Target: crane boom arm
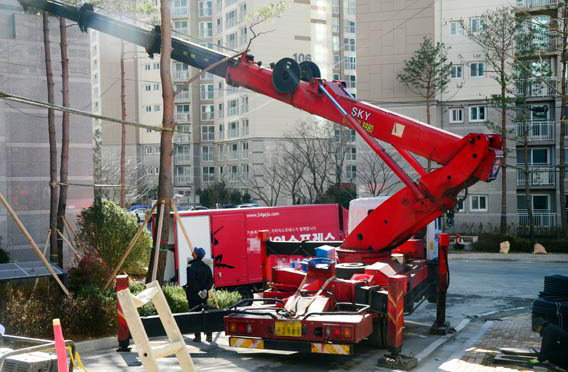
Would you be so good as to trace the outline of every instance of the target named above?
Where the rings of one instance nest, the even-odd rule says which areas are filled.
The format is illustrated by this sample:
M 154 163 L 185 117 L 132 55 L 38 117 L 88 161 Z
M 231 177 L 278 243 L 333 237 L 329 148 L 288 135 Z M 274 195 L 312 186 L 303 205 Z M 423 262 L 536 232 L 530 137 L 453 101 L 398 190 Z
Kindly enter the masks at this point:
M 229 84 L 246 88 L 355 130 L 401 179 L 406 186 L 373 211 L 345 240 L 342 246 L 344 250 L 356 252 L 374 252 L 392 249 L 401 244 L 432 220 L 455 206 L 458 193 L 479 180 L 489 181 L 495 178 L 499 170 L 503 144 L 503 139 L 499 135 L 475 133 L 462 137 L 443 130 L 355 99 L 346 90 L 342 81 L 327 81 L 318 77 L 301 78 L 299 69 L 295 76 L 293 63 L 279 69 L 280 61 L 273 69 L 266 68 L 255 62 L 252 56 L 243 54 L 238 58 L 230 58 L 225 54 L 173 37 L 172 42 L 173 51 L 171 57 L 176 60 L 200 69 L 205 69 L 214 64 L 210 72 L 225 79 Z M 150 56 L 159 52 L 161 43 L 159 26 L 149 30 L 120 21 L 96 12 L 90 4 L 84 4 L 81 8 L 50 0 L 18 0 L 25 7 L 33 7 L 76 22 L 83 31 L 91 28 L 144 47 Z M 414 182 L 374 139 L 392 144 L 418 173 L 419 179 Z M 428 173 L 413 157 L 411 153 L 439 163 L 443 166 Z M 291 89 L 282 89 L 282 82 L 285 86 L 292 81 Z

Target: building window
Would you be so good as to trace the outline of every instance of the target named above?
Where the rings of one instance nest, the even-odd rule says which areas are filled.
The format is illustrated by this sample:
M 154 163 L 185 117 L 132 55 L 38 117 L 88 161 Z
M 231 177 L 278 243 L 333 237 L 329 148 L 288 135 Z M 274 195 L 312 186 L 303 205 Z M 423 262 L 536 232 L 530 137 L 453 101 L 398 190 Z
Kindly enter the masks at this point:
M 238 159 L 239 155 L 239 149 L 238 144 L 235 143 L 230 145 L 229 158 L 230 160 L 234 160 Z
M 543 166 L 550 165 L 551 161 L 549 154 L 549 149 L 545 148 L 528 148 L 528 158 L 529 156 L 528 163 L 530 165 L 536 165 Z M 517 164 L 525 164 L 525 153 L 524 149 L 522 150 L 517 150 Z
M 357 176 L 357 174 L 356 165 L 347 165 L 346 168 L 346 178 L 350 180 L 354 180 Z
M 174 147 L 175 161 L 178 162 L 189 162 L 191 159 L 191 147 L 187 145 L 183 145 L 185 146 L 176 146 Z
M 247 27 L 243 27 L 239 29 L 239 44 L 242 45 L 248 42 L 247 29 Z
M 351 88 L 355 89 L 356 87 L 356 76 L 354 75 L 345 75 L 345 77 L 347 88 Z
M 213 32 L 212 22 L 199 22 L 199 37 L 202 38 L 208 38 L 212 36 Z
M 356 149 L 355 147 L 351 147 L 347 149 L 346 156 L 346 160 L 351 161 L 356 161 Z
M 345 22 L 344 31 L 346 33 L 350 33 L 355 34 L 356 32 L 356 25 L 355 21 L 347 21 Z
M 220 118 L 224 118 L 224 103 L 219 103 L 218 106 L 218 117 Z
M 231 181 L 238 181 L 238 166 L 234 165 L 235 166 L 231 166 L 231 174 L 230 172 Z
M 220 137 L 217 137 L 221 140 L 225 138 L 224 133 L 224 126 L 223 124 L 219 124 L 218 127 L 218 136 Z
M 248 112 L 249 107 L 248 106 L 248 96 L 243 96 L 245 97 L 241 97 L 241 104 L 240 113 L 243 114 L 247 112 Z
M 248 142 L 243 142 L 242 145 L 242 157 L 243 159 L 247 159 L 248 157 L 248 152 L 249 146 Z
M 483 62 L 473 62 L 471 63 L 470 64 L 470 77 L 481 77 L 485 76 L 486 71 L 485 70 L 485 63 Z
M 248 136 L 249 134 L 249 120 L 247 119 L 243 119 L 242 122 L 242 135 L 244 136 Z
M 346 57 L 344 61 L 345 61 L 345 69 L 349 69 L 354 70 L 356 69 L 356 57 Z
M 215 126 L 211 125 L 202 125 L 201 128 L 201 140 L 204 141 L 213 141 L 215 138 L 215 134 L 214 136 L 215 130 Z
M 233 10 L 225 14 L 225 23 L 227 28 L 233 27 L 236 23 L 236 18 L 237 20 L 236 14 L 236 10 Z
M 148 155 L 152 154 L 153 152 L 153 147 L 151 146 L 145 146 L 145 154 Z
M 152 111 L 152 106 L 150 105 L 145 105 L 144 108 L 146 113 L 151 113 Z
M 217 33 L 221 33 L 223 30 L 222 18 L 217 18 L 216 21 L 216 31 Z
M 228 116 L 231 116 L 238 115 L 238 101 L 239 100 L 236 99 L 228 101 Z
M 212 1 L 199 1 L 198 6 L 199 17 L 204 17 L 211 16 L 212 14 Z
M 245 178 L 243 179 L 248 179 L 249 169 L 249 165 L 247 164 L 242 164 L 241 167 L 241 177 Z
M 237 44 L 237 33 L 235 32 L 226 36 L 226 47 L 231 48 L 236 48 Z
M 200 87 L 200 97 L 202 100 L 213 99 L 214 97 L 214 85 L 212 84 L 201 84 Z
M 449 122 L 452 123 L 462 123 L 464 119 L 464 112 L 463 108 L 453 108 L 449 110 Z
M 239 19 L 239 22 L 244 20 L 245 17 L 247 12 L 247 4 L 245 3 L 243 3 L 239 5 L 239 11 L 238 15 Z
M 153 90 L 156 91 L 160 90 L 160 83 L 154 83 L 153 86 Z
M 188 15 L 188 0 L 174 0 L 171 2 L 172 10 L 172 17 L 183 17 Z
M 482 17 L 471 17 L 469 21 L 470 25 L 470 31 L 473 33 L 478 33 L 482 30 L 483 26 L 483 20 L 480 18 Z
M 213 182 L 215 179 L 215 174 L 214 167 L 203 167 L 202 170 L 202 180 L 205 182 Z
M 234 138 L 239 136 L 239 123 L 236 121 L 234 121 L 229 123 L 229 131 L 228 138 Z
M 332 13 L 334 14 L 338 14 L 340 13 L 340 9 L 339 0 L 333 0 L 332 5 Z
M 459 79 L 463 78 L 463 65 L 452 65 L 451 68 L 450 74 L 450 78 L 455 79 Z
M 350 15 L 355 15 L 356 13 L 356 9 L 355 0 L 346 0 L 344 3 L 344 8 L 346 9 L 346 13 Z
M 340 47 L 339 46 L 339 37 L 337 36 L 333 36 L 332 39 L 332 48 L 333 52 L 339 52 Z
M 151 85 L 149 84 L 145 84 L 144 86 L 144 90 L 147 91 L 151 91 Z
M 201 120 L 214 120 L 214 105 L 201 105 Z
M 182 21 L 174 21 L 173 27 L 174 31 L 181 34 L 186 35 L 188 34 L 188 22 L 184 20 Z
M 449 32 L 450 36 L 459 36 L 463 35 L 463 26 L 461 22 L 462 21 L 452 21 L 450 22 L 449 23 Z
M 158 70 L 160 69 L 160 64 L 159 62 L 155 62 L 154 64 L 153 62 L 153 69 Z
M 146 63 L 145 65 L 144 63 L 144 70 L 148 71 L 151 70 L 151 65 L 150 63 Z
M 161 110 L 161 105 L 154 105 L 153 107 L 153 111 L 156 112 L 160 112 Z
M 201 159 L 205 162 L 212 161 L 214 160 L 213 151 L 213 146 L 202 146 L 201 150 L 202 154 L 200 155 L 202 155 Z
M 340 24 L 339 19 L 340 18 L 334 17 L 332 19 L 332 32 L 335 33 L 339 33 L 340 28 Z
M 344 38 L 344 51 L 349 52 L 355 52 L 356 50 L 356 42 L 354 38 Z
M 487 210 L 487 196 L 481 195 L 471 195 L 470 198 L 470 211 L 473 212 L 486 212 Z
M 484 106 L 470 106 L 469 109 L 469 121 L 472 122 L 481 122 L 486 120 L 486 107 Z
M 550 200 L 549 195 L 543 194 L 538 195 L 532 194 L 530 196 L 533 212 L 550 212 Z M 527 199 L 525 194 L 517 194 L 517 209 L 527 211 Z

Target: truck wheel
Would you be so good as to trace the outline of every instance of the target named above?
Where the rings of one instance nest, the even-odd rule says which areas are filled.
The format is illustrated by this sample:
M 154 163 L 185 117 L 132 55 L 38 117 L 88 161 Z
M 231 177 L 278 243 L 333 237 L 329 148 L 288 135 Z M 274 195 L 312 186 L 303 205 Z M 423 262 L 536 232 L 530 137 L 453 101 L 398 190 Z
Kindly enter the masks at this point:
M 364 273 L 365 264 L 361 263 L 341 263 L 336 265 L 336 277 L 340 279 L 351 279 L 352 275 L 355 274 Z
M 386 320 L 387 319 L 379 318 L 373 320 L 373 330 L 372 334 L 368 337 L 367 342 L 372 346 L 381 349 L 387 348 L 388 344 L 387 334 L 388 328 Z
M 248 287 L 239 287 L 238 290 L 238 292 L 241 296 L 242 300 L 254 298 L 253 295 L 252 290 Z M 245 306 L 249 306 L 252 305 L 252 301 L 248 301 L 244 303 Z

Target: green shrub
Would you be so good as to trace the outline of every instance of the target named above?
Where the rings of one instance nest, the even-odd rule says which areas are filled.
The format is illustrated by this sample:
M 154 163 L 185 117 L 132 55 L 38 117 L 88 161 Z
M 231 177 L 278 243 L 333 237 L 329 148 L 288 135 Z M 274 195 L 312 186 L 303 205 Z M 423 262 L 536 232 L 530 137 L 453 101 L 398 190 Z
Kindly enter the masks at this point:
M 219 290 L 215 290 L 214 295 L 215 299 L 210 295 L 207 301 L 207 307 L 214 309 L 220 309 L 227 308 L 239 302 L 243 298 L 239 292 L 235 291 Z
M 111 272 L 108 267 L 102 259 L 92 254 L 86 253 L 81 259 L 76 267 L 69 269 L 68 274 L 68 285 L 69 289 L 74 291 L 79 290 L 84 287 L 94 286 L 95 287 L 102 288 Z
M 139 227 L 136 218 L 128 213 L 113 202 L 106 200 L 96 200 L 93 206 L 82 211 L 79 217 L 78 223 L 80 232 L 80 238 L 88 245 L 88 253 L 101 258 L 111 271 L 117 266 L 126 249 Z M 151 238 L 148 231 L 143 231 L 134 247 L 124 263 L 121 270 L 131 274 L 143 274 L 148 264 L 149 253 L 151 246 Z
M 162 289 L 165 297 L 171 309 L 172 313 L 179 313 L 188 311 L 188 304 L 186 295 L 185 291 L 182 287 L 175 285 L 166 285 L 162 287 Z

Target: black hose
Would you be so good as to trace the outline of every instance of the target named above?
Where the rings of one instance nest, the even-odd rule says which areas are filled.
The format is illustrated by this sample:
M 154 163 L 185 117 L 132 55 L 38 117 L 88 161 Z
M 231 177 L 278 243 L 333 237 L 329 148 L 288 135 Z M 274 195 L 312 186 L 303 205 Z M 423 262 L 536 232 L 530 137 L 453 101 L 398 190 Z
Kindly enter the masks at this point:
M 558 326 L 563 329 L 568 331 L 568 277 L 560 275 L 551 275 L 544 278 L 544 291 L 540 293 L 539 297 L 534 301 L 532 309 L 533 316 L 538 316 Z

